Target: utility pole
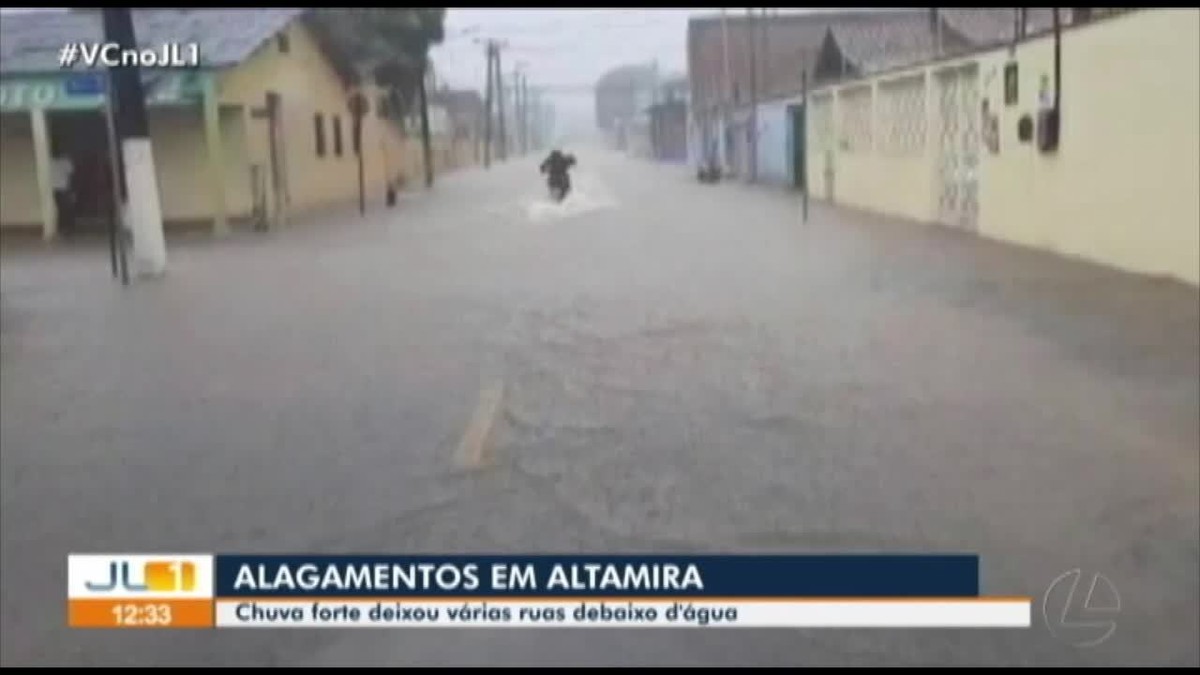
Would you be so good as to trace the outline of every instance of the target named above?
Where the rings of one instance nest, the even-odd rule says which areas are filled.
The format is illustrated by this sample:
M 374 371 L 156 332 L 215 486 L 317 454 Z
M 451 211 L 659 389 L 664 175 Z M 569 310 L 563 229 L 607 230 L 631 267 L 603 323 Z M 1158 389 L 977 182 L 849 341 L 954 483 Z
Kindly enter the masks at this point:
M 726 8 L 721 8 L 722 39 L 724 64 L 724 93 L 720 100 L 720 120 L 717 143 L 719 147 L 723 149 L 722 158 L 722 164 L 727 174 L 730 170 L 730 149 L 727 144 L 730 119 L 730 100 L 733 91 L 729 47 L 729 35 Z
M 530 126 L 528 77 L 528 73 L 523 73 L 521 80 L 521 122 L 522 138 L 521 142 L 522 154 L 528 154 L 530 150 Z
M 496 48 L 494 42 L 489 40 L 486 45 L 487 74 L 486 78 L 484 112 L 484 142 L 483 155 L 485 168 L 490 168 L 492 151 L 492 122 L 494 70 Z
M 512 68 L 512 155 L 521 156 L 521 71 L 516 68 Z
M 522 91 L 521 86 L 522 72 L 515 67 L 511 75 L 512 82 L 513 120 L 513 146 L 515 155 L 520 156 L 523 152 L 522 106 L 521 95 Z
M 124 286 L 129 284 L 127 252 L 125 242 L 125 227 L 122 222 L 124 181 L 119 178 L 123 172 L 123 164 L 115 130 L 113 102 L 115 98 L 110 82 L 106 93 L 105 118 L 110 165 L 110 172 L 114 179 L 111 185 L 111 205 L 109 210 L 110 224 L 109 232 L 110 240 L 110 251 L 113 275 L 120 278 Z
M 528 77 L 528 73 L 525 73 L 522 78 L 523 126 L 525 139 L 524 143 L 525 153 L 532 152 L 532 134 L 531 119 L 530 96 Z
M 425 176 L 425 183 L 427 188 L 432 187 L 434 181 L 433 162 L 430 133 L 428 112 L 427 87 L 426 82 L 428 75 L 428 59 L 422 65 L 418 89 L 420 109 Z
M 801 135 L 800 147 L 803 154 L 800 163 L 800 180 L 802 191 L 802 222 L 808 223 L 809 199 L 808 162 L 809 151 L 808 147 L 809 105 L 808 78 L 808 64 L 806 63 L 801 71 L 802 106 L 802 121 L 801 128 L 795 131 Z
M 536 150 L 540 153 L 547 149 L 549 141 L 548 115 L 547 104 L 544 99 L 542 90 L 538 89 L 535 94 L 536 108 L 536 139 L 537 145 Z
M 148 125 L 144 94 L 137 65 L 124 65 L 122 58 L 122 63 L 109 69 L 114 108 L 114 125 L 119 148 L 113 149 L 121 155 L 123 169 L 119 177 L 123 219 L 132 235 L 134 271 L 139 276 L 160 276 L 165 273 L 167 262 L 165 237 L 154 161 Z M 106 41 L 118 44 L 121 50 L 137 48 L 131 9 L 126 8 L 104 8 L 103 13 L 103 28 Z
M 762 63 L 762 80 L 763 98 L 769 100 L 773 93 L 773 84 L 771 72 L 771 56 L 769 48 L 769 29 L 771 17 L 767 8 L 762 8 L 762 55 L 761 59 Z
M 547 151 L 551 146 L 553 141 L 552 132 L 553 134 L 551 103 L 543 98 L 544 91 L 539 90 L 539 134 L 541 146 L 538 151 Z
M 755 36 L 754 23 L 755 14 L 753 8 L 747 8 L 747 24 L 749 36 L 750 54 L 750 107 L 748 137 L 749 144 L 748 169 L 749 179 L 752 183 L 757 180 L 757 133 L 758 67 L 757 41 Z
M 367 99 L 361 92 L 355 92 L 350 98 L 350 110 L 352 117 L 353 148 L 357 159 L 360 216 L 365 216 L 365 191 L 364 158 L 362 150 L 362 139 L 363 123 L 367 110 Z
M 522 102 L 521 98 L 522 92 L 521 82 L 524 74 L 518 69 L 514 69 L 512 75 L 512 85 L 513 115 L 511 137 L 511 141 L 515 157 L 519 156 L 523 153 L 522 106 Z
M 507 160 L 508 153 L 507 134 L 505 122 L 505 91 L 503 81 L 501 56 L 498 47 L 495 56 L 495 64 L 497 81 L 496 86 L 498 98 L 499 127 L 498 131 L 499 135 L 499 149 L 498 156 L 502 161 Z
M 529 148 L 531 152 L 538 152 L 540 149 L 540 98 L 535 87 L 533 90 L 526 90 L 529 97 L 528 103 L 529 127 Z
M 540 153 L 546 149 L 548 141 L 547 114 L 546 105 L 543 99 L 543 92 L 539 89 L 535 94 L 537 119 L 536 120 L 536 133 L 537 145 L 536 150 Z

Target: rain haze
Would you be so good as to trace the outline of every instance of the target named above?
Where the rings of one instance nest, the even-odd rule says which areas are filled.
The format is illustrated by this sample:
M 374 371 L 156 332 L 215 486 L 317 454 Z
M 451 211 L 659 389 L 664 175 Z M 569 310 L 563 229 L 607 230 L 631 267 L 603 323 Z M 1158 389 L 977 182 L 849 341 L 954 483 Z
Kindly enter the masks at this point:
M 1200 666 L 1200 10 L 1121 8 L 573 9 L 110 7 L 0 12 L 0 667 L 417 667 Z
M 502 72 L 506 77 L 516 68 L 523 68 L 531 88 L 547 87 L 546 98 L 555 108 L 560 136 L 588 135 L 594 128 L 593 84 L 608 70 L 624 65 L 656 62 L 664 75 L 686 72 L 686 36 L 689 15 L 717 11 L 700 9 L 588 9 L 566 10 L 525 9 L 452 9 L 447 12 L 445 41 L 431 54 L 440 80 L 449 87 L 483 90 L 486 82 L 486 60 L 482 42 L 491 38 L 508 44 L 502 55 Z

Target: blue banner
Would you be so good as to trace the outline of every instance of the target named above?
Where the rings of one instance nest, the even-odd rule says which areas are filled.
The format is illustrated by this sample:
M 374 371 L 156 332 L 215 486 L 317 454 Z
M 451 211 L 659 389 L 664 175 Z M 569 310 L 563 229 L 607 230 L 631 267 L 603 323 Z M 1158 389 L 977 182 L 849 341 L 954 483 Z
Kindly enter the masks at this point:
M 979 597 L 978 555 L 691 555 L 614 556 L 610 555 L 426 556 L 358 555 L 217 555 L 215 562 L 215 597 L 277 597 L 734 597 L 869 598 Z

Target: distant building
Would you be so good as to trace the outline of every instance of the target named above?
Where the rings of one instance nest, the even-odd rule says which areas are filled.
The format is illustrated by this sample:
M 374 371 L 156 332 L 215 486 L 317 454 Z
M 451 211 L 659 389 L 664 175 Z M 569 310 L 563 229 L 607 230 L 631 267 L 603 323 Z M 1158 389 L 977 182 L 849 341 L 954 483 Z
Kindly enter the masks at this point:
M 650 107 L 650 142 L 653 158 L 659 161 L 674 162 L 686 162 L 688 158 L 687 116 L 689 93 L 688 79 L 684 76 L 675 76 L 666 80 L 659 86 L 655 104 Z
M 445 115 L 445 132 L 448 137 L 446 161 L 453 166 L 473 163 L 481 160 L 482 145 L 484 132 L 484 102 L 478 91 L 470 90 L 454 90 L 443 88 L 429 95 L 431 108 L 436 108 Z
M 609 71 L 596 83 L 595 90 L 596 124 L 621 149 L 630 149 L 636 137 L 645 136 L 648 129 L 648 109 L 654 102 L 654 95 L 658 77 L 655 65 L 627 65 Z
M 855 76 L 921 61 L 941 53 L 947 55 L 1013 40 L 1021 16 L 1016 9 L 886 9 L 822 11 L 764 16 L 736 12 L 690 19 L 688 31 L 689 69 L 693 102 L 698 112 L 712 110 L 720 106 L 740 107 L 751 103 L 800 94 L 802 71 L 808 74 L 810 83 Z M 1031 35 L 1051 28 L 1052 15 L 1049 9 L 1025 9 L 1025 28 Z
M 688 27 L 689 77 L 691 88 L 690 126 L 693 161 L 710 154 L 722 159 L 727 169 L 743 175 L 759 163 L 755 138 L 762 133 L 755 111 L 768 102 L 799 98 L 806 76 L 809 88 L 840 80 L 1011 41 L 1023 30 L 1030 35 L 1050 29 L 1052 18 L 1051 9 L 1030 8 L 1021 12 L 1011 9 L 896 9 L 816 11 L 766 16 L 739 12 L 693 18 Z M 776 140 L 796 136 L 787 130 L 796 118 L 792 116 Z
M 307 22 L 305 9 L 168 9 L 133 11 L 138 44 L 151 47 L 167 42 L 198 43 L 201 62 L 199 69 L 143 70 L 150 130 L 164 220 L 168 228 L 248 223 L 274 224 L 311 209 L 356 200 L 359 188 L 351 97 L 360 91 L 368 97 L 368 114 L 363 120 L 361 148 L 367 196 L 380 200 L 388 183 L 397 183 L 420 168 L 420 145 L 406 138 L 381 105 L 382 95 L 372 87 L 359 87 L 351 65 Z M 57 52 L 69 41 L 102 41 L 101 17 L 97 10 L 0 14 L 0 204 L 0 233 L 35 232 L 47 238 L 106 227 L 112 216 L 113 184 L 105 109 L 106 73 L 103 68 L 60 69 Z M 69 199 L 56 195 L 50 167 L 69 166 Z
M 1200 24 L 1194 11 L 1148 9 L 1100 12 L 1096 10 L 1069 13 L 1057 39 L 1038 29 L 1013 45 L 1003 11 L 993 26 L 971 26 L 972 37 L 989 47 L 838 81 L 810 90 L 807 102 L 789 99 L 760 106 L 759 120 L 766 118 L 763 150 L 778 149 L 781 161 L 795 148 L 809 195 L 830 204 L 876 212 L 1116 267 L 1134 273 L 1175 278 L 1194 286 L 1200 283 L 1200 205 L 1196 187 L 1200 182 L 1200 89 Z M 803 146 L 789 148 L 784 133 L 774 134 L 800 104 L 809 121 Z M 989 13 L 969 14 L 977 22 Z

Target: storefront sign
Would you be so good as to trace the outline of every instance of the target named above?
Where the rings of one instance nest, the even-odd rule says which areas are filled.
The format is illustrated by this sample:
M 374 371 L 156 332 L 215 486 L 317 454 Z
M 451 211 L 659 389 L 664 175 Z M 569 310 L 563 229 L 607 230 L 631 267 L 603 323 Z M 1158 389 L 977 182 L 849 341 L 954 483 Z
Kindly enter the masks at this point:
M 65 92 L 70 96 L 94 96 L 103 94 L 106 86 L 106 73 L 86 73 L 68 76 L 64 83 Z
M 0 111 L 25 110 L 35 108 L 71 108 L 76 107 L 89 108 L 99 104 L 103 97 L 95 97 L 95 101 L 87 100 L 83 97 L 72 97 L 85 100 L 77 101 L 78 105 L 70 105 L 65 94 L 62 81 L 58 79 L 38 79 L 36 80 L 22 80 L 0 81 Z
M 70 73 L 52 76 L 10 78 L 0 79 L 0 111 L 7 112 L 42 108 L 50 110 L 84 110 L 101 108 L 106 98 L 106 73 L 101 71 L 88 73 Z M 198 103 L 202 96 L 202 85 L 204 74 L 193 71 L 176 72 L 164 71 L 143 71 L 143 82 L 148 105 L 172 105 Z

